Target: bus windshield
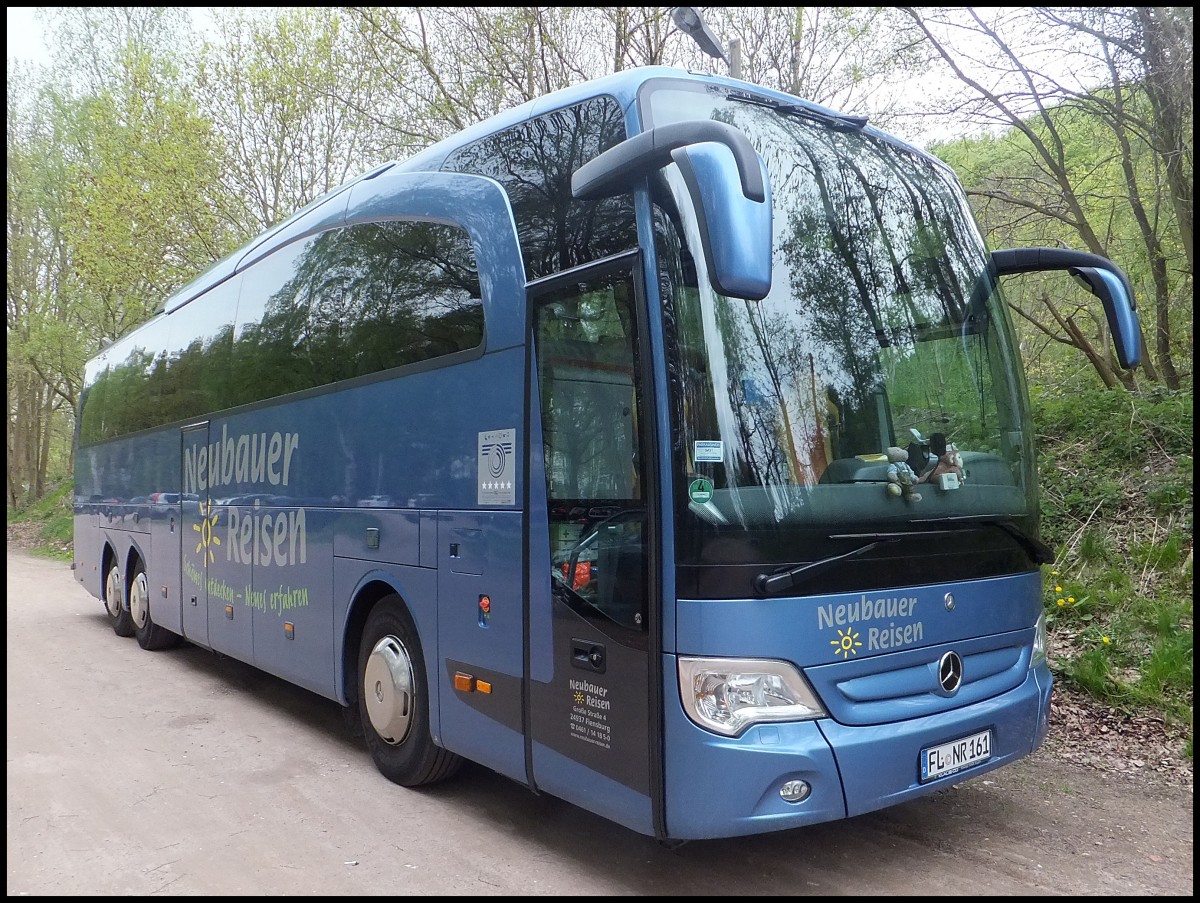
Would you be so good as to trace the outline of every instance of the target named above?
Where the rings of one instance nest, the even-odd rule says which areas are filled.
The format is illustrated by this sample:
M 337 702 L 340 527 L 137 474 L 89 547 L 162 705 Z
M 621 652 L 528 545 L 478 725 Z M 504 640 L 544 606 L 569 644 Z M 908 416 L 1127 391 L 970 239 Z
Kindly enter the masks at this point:
M 669 167 L 656 197 L 656 238 L 667 328 L 681 556 L 698 553 L 689 532 L 729 534 L 795 528 L 822 535 L 879 530 L 919 530 L 922 524 L 994 519 L 1031 529 L 1036 503 L 1024 390 L 1003 301 L 963 194 L 953 174 L 933 159 L 840 118 L 726 89 L 698 89 L 662 83 L 642 96 L 643 109 L 654 127 L 679 119 L 710 117 L 741 128 L 765 162 L 772 188 L 774 257 L 771 293 L 760 302 L 728 298 L 714 292 L 705 274 L 695 215 L 679 175 Z M 803 557 L 792 547 L 774 553 L 786 561 Z

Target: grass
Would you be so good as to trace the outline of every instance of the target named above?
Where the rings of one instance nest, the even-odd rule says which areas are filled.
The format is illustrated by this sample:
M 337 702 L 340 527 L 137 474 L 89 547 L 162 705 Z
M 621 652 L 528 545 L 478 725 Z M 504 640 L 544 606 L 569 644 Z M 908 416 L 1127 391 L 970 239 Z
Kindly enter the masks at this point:
M 1187 732 L 1186 756 L 1193 755 L 1193 571 L 1192 392 L 1158 392 L 1139 395 L 1075 388 L 1034 393 L 1034 417 L 1039 437 L 1044 538 L 1057 552 L 1056 563 L 1046 570 L 1046 606 L 1050 631 L 1051 663 L 1056 675 L 1115 708 L 1130 711 L 1151 709 Z
M 45 496 L 20 511 L 9 507 L 7 511 L 7 521 L 10 531 L 14 528 L 23 532 L 27 538 L 25 544 L 31 554 L 69 562 L 73 556 L 73 481 L 67 481 L 56 486 Z

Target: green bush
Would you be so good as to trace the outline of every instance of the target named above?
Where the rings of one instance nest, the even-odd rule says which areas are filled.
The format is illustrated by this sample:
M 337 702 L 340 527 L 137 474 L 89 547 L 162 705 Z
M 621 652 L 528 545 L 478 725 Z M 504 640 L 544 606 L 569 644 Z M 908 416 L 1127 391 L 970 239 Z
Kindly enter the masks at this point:
M 35 528 L 38 544 L 30 550 L 35 554 L 62 560 L 71 560 L 72 554 L 74 520 L 72 510 L 74 493 L 72 481 L 67 481 L 53 488 L 49 493 L 23 510 L 8 509 L 8 524 L 21 523 Z
M 1193 608 L 1192 603 L 1193 416 L 1191 391 L 1138 394 L 1061 385 L 1052 389 L 1033 387 L 1034 419 L 1038 434 L 1043 539 L 1057 551 L 1056 564 L 1048 571 L 1046 601 L 1053 666 L 1060 677 L 1118 708 L 1150 707 L 1188 731 L 1185 754 L 1191 757 Z

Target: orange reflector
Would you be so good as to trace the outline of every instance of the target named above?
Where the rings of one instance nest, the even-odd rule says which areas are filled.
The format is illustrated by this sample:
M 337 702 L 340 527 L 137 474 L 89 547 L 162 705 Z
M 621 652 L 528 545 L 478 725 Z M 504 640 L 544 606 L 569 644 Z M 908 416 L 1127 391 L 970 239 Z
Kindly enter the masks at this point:
M 492 690 L 492 686 L 490 682 L 477 679 L 476 684 L 477 691 L 484 694 L 491 694 Z
M 285 622 L 284 626 L 285 636 L 289 639 L 294 639 L 294 624 L 290 622 Z
M 486 594 L 479 597 L 479 609 L 485 614 L 490 613 L 491 605 L 490 597 Z
M 225 609 L 226 619 L 233 619 L 234 616 L 233 607 L 232 605 L 227 605 Z
M 454 686 L 456 690 L 464 692 L 471 692 L 473 688 L 473 679 L 471 675 L 460 672 L 456 672 L 454 676 Z

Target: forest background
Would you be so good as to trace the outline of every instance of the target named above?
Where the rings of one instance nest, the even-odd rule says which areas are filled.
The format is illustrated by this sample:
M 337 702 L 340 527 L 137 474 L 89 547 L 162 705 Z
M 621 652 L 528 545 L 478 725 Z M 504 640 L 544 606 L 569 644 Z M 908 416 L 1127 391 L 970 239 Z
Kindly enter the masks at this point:
M 1151 711 L 1191 765 L 1193 686 L 1193 262 L 1192 258 L 1193 32 L 1191 8 L 1047 8 L 703 7 L 701 12 L 726 54 L 710 57 L 677 28 L 669 7 L 464 7 L 206 8 L 201 22 L 187 8 L 73 7 L 38 10 L 52 58 L 48 65 L 9 63 L 7 75 L 7 475 L 9 528 L 51 554 L 70 555 L 72 439 L 85 359 L 150 316 L 170 293 L 213 262 L 348 178 L 387 160 L 401 159 L 489 115 L 554 90 L 620 69 L 662 64 L 730 74 L 853 114 L 932 152 L 956 169 L 990 247 L 1060 246 L 1110 256 L 1130 275 L 1143 330 L 1143 365 L 1133 372 L 1118 367 L 1099 303 L 1063 276 L 1027 276 L 1005 284 L 1021 338 L 1039 443 L 1044 537 L 1058 555 L 1045 572 L 1053 667 L 1060 684 L 1130 716 Z

